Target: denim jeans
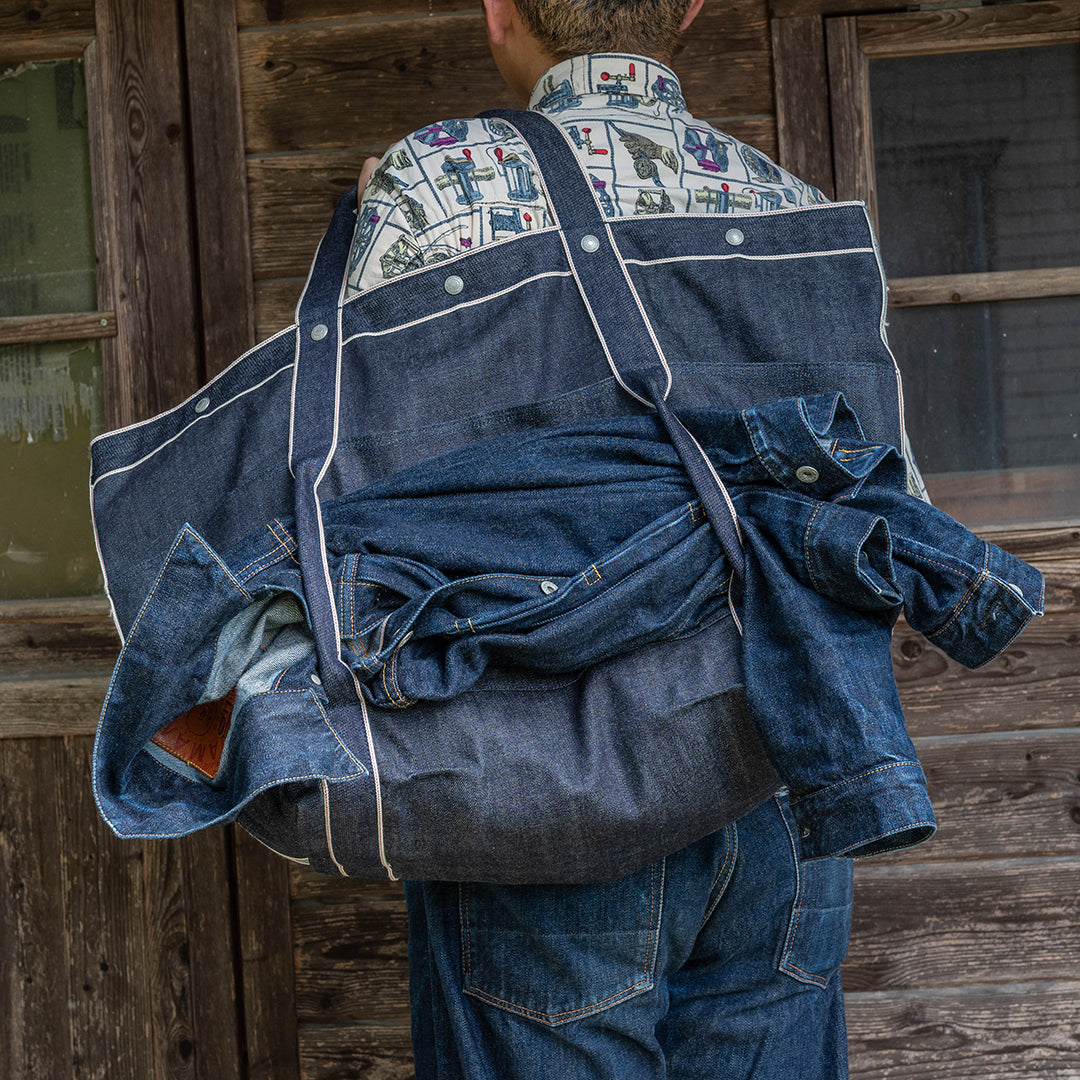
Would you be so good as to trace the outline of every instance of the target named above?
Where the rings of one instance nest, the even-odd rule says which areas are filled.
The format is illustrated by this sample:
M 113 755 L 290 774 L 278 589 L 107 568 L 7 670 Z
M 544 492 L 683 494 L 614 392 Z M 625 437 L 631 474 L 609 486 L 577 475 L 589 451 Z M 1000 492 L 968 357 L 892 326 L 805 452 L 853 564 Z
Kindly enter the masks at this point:
M 606 884 L 545 887 L 406 882 L 410 924 L 410 969 L 413 1041 L 418 1080 L 703 1080 L 837 1080 L 847 1076 L 846 1040 L 839 966 L 848 946 L 853 864 L 840 858 L 802 862 L 797 855 L 796 828 L 785 798 L 779 794 L 725 829 L 640 870 Z

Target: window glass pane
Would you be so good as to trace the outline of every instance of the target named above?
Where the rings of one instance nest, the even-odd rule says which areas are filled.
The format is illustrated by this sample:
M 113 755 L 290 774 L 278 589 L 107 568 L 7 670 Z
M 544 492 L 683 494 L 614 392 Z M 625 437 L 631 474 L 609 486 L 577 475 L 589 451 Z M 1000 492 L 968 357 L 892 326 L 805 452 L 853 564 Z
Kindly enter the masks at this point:
M 1050 521 L 1080 516 L 1080 364 L 1078 360 L 1077 328 L 1080 324 L 1080 296 L 1031 300 L 892 309 L 889 314 L 889 339 L 903 374 L 906 426 L 933 500 L 970 525 L 1014 521 Z
M 102 591 L 103 587 L 92 535 L 88 505 L 89 442 L 103 427 L 102 381 L 99 350 L 96 341 L 0 346 L 0 490 L 4 509 L 0 516 L 0 599 L 85 595 Z
M 82 61 L 68 60 L 50 63 L 29 64 L 0 71 L 0 316 L 96 310 L 96 277 L 85 90 Z
M 1080 265 L 1080 50 L 1073 44 L 980 52 L 874 59 L 869 62 L 879 221 L 884 260 L 889 276 L 900 277 Z

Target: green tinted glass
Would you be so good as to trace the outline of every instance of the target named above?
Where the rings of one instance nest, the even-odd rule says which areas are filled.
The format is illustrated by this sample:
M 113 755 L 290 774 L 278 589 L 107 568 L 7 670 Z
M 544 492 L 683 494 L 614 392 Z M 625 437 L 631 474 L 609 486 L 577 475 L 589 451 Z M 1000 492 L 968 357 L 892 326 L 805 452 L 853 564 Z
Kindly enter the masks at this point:
M 85 85 L 81 60 L 25 65 L 0 72 L 0 316 L 89 311 L 96 309 L 96 266 L 93 232 Z
M 94 341 L 0 347 L 0 489 L 4 506 L 0 519 L 0 599 L 85 595 L 101 591 L 103 586 L 92 535 L 88 506 L 89 441 L 102 428 L 102 387 L 99 349 Z
M 96 341 L 0 345 L 0 599 L 87 595 L 103 588 L 90 525 L 87 490 L 89 440 L 103 427 L 101 359 Z M 96 309 L 95 262 L 85 92 L 82 65 L 78 60 L 26 65 L 0 72 L 0 317 L 84 311 Z

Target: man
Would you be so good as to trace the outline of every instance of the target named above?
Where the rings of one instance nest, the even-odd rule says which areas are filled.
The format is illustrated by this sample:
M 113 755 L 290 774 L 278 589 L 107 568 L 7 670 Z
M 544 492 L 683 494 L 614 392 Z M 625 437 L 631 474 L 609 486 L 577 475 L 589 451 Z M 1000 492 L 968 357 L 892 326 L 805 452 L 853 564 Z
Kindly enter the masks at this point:
M 607 884 L 538 887 L 409 882 L 405 888 L 410 920 L 410 969 L 414 1052 L 418 1077 L 511 1080 L 540 1078 L 830 1080 L 847 1075 L 842 996 L 837 968 L 846 950 L 851 896 L 850 861 L 830 859 L 801 862 L 791 812 L 781 794 L 715 834 L 652 865 Z M 676 75 L 667 66 L 679 34 L 691 25 L 704 0 L 483 0 L 491 49 L 503 78 L 530 106 L 556 120 L 571 141 L 605 215 L 721 213 L 790 209 L 822 201 L 819 192 L 780 169 L 756 151 L 689 115 Z M 365 164 L 348 279 L 352 294 L 422 266 L 550 223 L 552 211 L 526 145 L 499 119 L 465 119 L 429 125 Z

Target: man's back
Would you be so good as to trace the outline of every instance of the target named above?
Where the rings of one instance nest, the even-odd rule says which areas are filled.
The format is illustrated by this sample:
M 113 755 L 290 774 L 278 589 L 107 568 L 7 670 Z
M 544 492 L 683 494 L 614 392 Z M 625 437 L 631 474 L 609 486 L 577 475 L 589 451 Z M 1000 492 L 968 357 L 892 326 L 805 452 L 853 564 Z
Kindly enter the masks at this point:
M 755 149 L 697 120 L 688 112 L 677 77 L 666 65 L 645 57 L 622 54 L 594 54 L 563 61 L 546 72 L 533 91 L 529 106 L 555 119 L 575 148 L 604 212 L 609 218 L 643 214 L 759 212 L 810 205 L 823 201 L 820 192 L 784 171 Z M 390 148 L 368 185 L 359 212 L 350 260 L 349 285 L 353 292 L 485 244 L 550 224 L 551 207 L 526 145 L 512 129 L 496 118 L 437 122 L 410 135 Z

